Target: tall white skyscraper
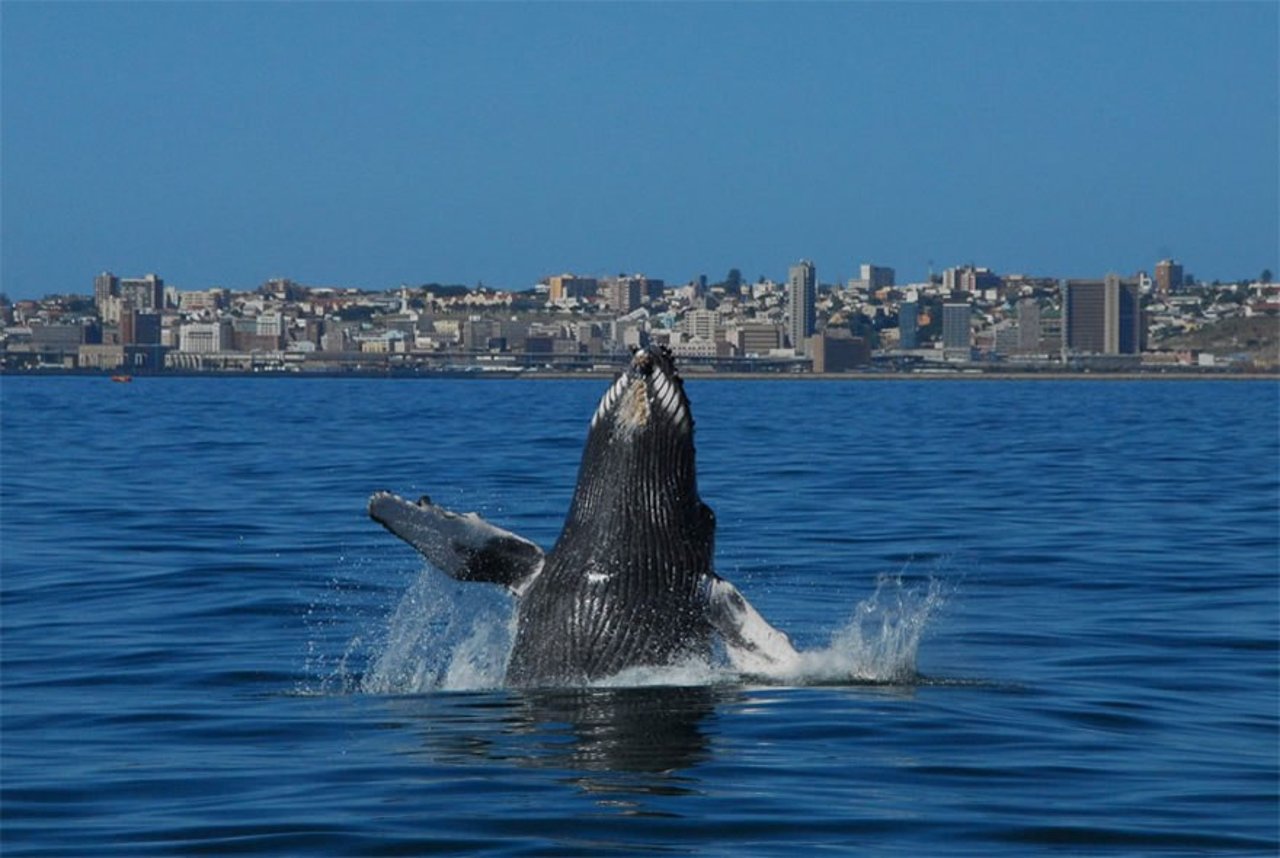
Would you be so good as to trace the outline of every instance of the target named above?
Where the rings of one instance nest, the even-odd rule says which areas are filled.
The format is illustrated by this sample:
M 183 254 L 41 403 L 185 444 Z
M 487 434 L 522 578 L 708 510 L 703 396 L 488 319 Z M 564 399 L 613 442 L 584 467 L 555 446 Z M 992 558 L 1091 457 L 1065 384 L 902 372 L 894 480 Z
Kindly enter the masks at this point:
M 812 262 L 802 259 L 798 264 L 789 268 L 788 287 L 789 331 L 792 347 L 797 354 L 805 354 L 808 338 L 814 334 L 816 323 L 816 269 Z

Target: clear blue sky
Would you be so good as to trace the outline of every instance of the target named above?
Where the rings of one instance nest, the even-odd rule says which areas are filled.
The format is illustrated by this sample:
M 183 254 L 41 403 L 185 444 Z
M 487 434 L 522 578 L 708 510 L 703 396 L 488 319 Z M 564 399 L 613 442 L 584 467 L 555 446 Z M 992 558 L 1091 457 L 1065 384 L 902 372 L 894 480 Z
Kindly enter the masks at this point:
M 268 277 L 375 289 L 434 281 L 526 288 L 548 273 L 640 271 L 680 283 L 703 272 L 716 281 L 731 267 L 778 279 L 800 257 L 814 259 L 823 282 L 843 281 L 862 261 L 894 266 L 900 283 L 966 261 L 1008 272 L 1080 277 L 1152 269 L 1159 257 L 1174 256 L 1201 279 L 1237 279 L 1280 268 L 1280 3 L 1048 3 L 618 4 L 54 3 L 0 3 L 1 288 L 14 298 L 91 290 L 94 273 L 159 274 L 182 288 L 253 288 Z

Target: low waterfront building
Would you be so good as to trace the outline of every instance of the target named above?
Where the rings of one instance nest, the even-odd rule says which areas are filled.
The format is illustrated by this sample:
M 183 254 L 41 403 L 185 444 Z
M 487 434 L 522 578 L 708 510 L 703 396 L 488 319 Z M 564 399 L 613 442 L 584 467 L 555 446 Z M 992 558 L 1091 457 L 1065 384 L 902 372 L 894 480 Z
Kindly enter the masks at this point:
M 762 356 L 767 355 L 783 346 L 783 329 L 780 325 L 765 323 L 741 323 L 726 330 L 726 339 L 735 349 L 738 356 Z
M 712 359 L 718 357 L 717 344 L 714 340 L 697 337 L 682 337 L 677 340 L 673 339 L 670 345 L 672 353 L 678 357 Z
M 871 351 L 866 340 L 861 337 L 854 337 L 847 329 L 828 329 L 811 338 L 809 348 L 813 362 L 813 372 L 821 374 L 843 372 L 871 364 Z
M 115 370 L 123 366 L 125 360 L 124 347 L 120 345 L 84 344 L 78 348 L 78 364 L 81 369 L 98 370 L 104 371 Z

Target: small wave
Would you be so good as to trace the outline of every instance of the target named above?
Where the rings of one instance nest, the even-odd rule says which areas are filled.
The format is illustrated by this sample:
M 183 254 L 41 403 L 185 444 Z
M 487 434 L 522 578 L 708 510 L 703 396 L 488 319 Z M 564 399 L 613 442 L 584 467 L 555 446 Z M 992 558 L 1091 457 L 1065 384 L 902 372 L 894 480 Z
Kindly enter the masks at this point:
M 501 689 L 515 632 L 515 601 L 493 588 L 458 584 L 433 569 L 425 567 L 372 642 L 363 634 L 351 640 L 325 687 L 372 694 L 417 694 L 440 690 L 459 691 Z M 873 594 L 856 605 L 848 621 L 832 633 L 825 648 L 800 651 L 800 661 L 790 670 L 765 676 L 745 675 L 734 670 L 724 658 L 688 661 L 659 667 L 635 667 L 592 685 L 609 688 L 656 686 L 716 686 L 748 683 L 773 685 L 914 684 L 920 679 L 916 669 L 918 649 L 930 622 L 945 603 L 947 588 L 939 577 L 911 584 L 901 573 L 880 575 Z M 363 661 L 368 667 L 358 674 L 356 665 Z

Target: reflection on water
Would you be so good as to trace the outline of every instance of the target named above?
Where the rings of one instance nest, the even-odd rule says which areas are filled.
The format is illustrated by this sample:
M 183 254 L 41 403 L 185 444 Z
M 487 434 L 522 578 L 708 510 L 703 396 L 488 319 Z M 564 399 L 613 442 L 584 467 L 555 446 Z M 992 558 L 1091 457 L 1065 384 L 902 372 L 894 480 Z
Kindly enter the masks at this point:
M 472 765 L 478 760 L 546 770 L 564 770 L 564 780 L 593 795 L 680 795 L 696 792 L 696 779 L 681 773 L 711 757 L 710 737 L 717 707 L 742 699 L 742 689 L 724 686 L 645 686 L 641 687 L 548 689 L 499 693 L 439 693 L 386 699 L 387 705 L 423 743 L 409 753 L 424 754 L 435 765 Z
M 590 772 L 667 772 L 688 767 L 706 758 L 708 741 L 702 725 L 720 703 L 735 697 L 734 689 L 708 686 L 681 687 L 585 688 L 530 693 L 522 699 L 522 714 L 526 724 L 547 738 L 537 744 L 547 752 L 540 764 L 558 765 Z M 555 742 L 557 733 L 569 741 Z

